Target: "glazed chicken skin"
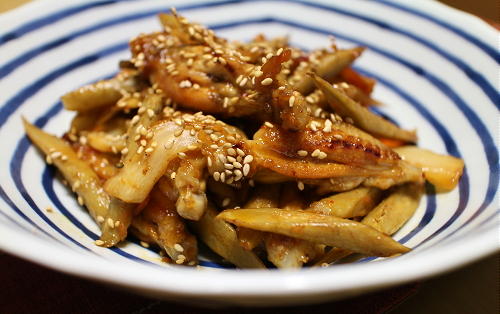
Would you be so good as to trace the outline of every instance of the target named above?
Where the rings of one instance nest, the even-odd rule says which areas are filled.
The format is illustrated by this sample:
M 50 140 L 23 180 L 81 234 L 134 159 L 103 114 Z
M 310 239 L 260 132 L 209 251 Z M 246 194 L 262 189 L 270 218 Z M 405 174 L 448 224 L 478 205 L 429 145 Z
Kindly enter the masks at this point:
M 351 65 L 363 52 L 365 48 L 338 49 L 334 43 L 328 48 L 308 52 L 289 46 L 286 38 L 267 39 L 261 34 L 248 43 L 230 42 L 215 35 L 213 31 L 189 21 L 172 10 L 172 14 L 160 14 L 162 31 L 140 35 L 130 41 L 131 59 L 120 62 L 120 72 L 113 78 L 82 87 L 63 96 L 64 107 L 77 113 L 63 139 L 49 135 L 25 121 L 26 133 L 70 183 L 81 205 L 85 205 L 101 228 L 102 237 L 94 243 L 110 248 L 125 239 L 129 230 L 144 243 L 158 248 L 175 264 L 192 266 L 198 262 L 198 241 L 202 242 L 227 261 L 239 267 L 265 268 L 264 258 L 281 269 L 332 263 L 341 257 L 356 253 L 388 257 L 410 250 L 388 236 L 398 230 L 417 208 L 425 179 L 444 189 L 454 188 L 462 172 L 464 162 L 453 157 L 435 154 L 412 146 L 418 140 L 415 131 L 403 129 L 369 110 L 369 106 L 382 104 L 371 97 L 375 81 L 356 72 Z M 386 214 L 393 207 L 403 214 Z

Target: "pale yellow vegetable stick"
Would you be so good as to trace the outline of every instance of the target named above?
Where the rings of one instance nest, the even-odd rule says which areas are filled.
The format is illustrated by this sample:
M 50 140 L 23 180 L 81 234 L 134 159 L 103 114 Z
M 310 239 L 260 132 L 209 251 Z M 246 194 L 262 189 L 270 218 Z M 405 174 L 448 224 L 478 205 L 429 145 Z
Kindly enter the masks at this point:
M 370 211 L 371 211 L 381 198 L 382 192 L 380 189 L 368 187 L 361 187 L 350 191 L 336 194 L 312 203 L 307 209 L 307 210 L 328 215 L 344 218 L 349 218 L 365 216 Z
M 344 118 L 349 118 L 353 120 L 354 125 L 372 134 L 372 135 L 395 139 L 415 143 L 417 139 L 416 133 L 413 131 L 403 130 L 391 122 L 373 113 L 346 95 L 345 92 L 340 89 L 335 87 L 315 74 L 311 74 L 318 88 L 322 90 L 329 104 L 335 112 Z
M 252 196 L 243 207 L 242 211 L 246 208 L 270 208 L 278 206 L 280 191 L 280 185 L 276 184 L 272 184 L 270 185 L 259 185 L 255 188 Z M 258 246 L 264 239 L 264 234 L 260 231 L 238 226 L 237 231 L 238 238 L 242 247 L 248 250 L 251 250 Z
M 218 215 L 217 217 L 239 226 L 250 228 L 262 231 L 277 233 L 297 238 L 341 248 L 348 249 L 355 252 L 372 256 L 389 256 L 409 251 L 409 248 L 405 247 L 386 235 L 368 226 L 355 221 L 304 211 L 291 211 L 274 208 L 266 209 L 226 210 Z
M 271 233 L 267 233 L 264 241 L 267 253 L 267 259 L 279 268 L 299 268 L 310 260 L 315 258 L 318 253 L 320 253 L 321 249 L 317 244 L 304 240 L 294 238 L 279 234 Z M 283 186 L 280 201 L 280 208 L 287 210 L 301 210 L 305 204 L 303 197 L 301 197 L 300 192 L 297 188 L 295 183 L 288 183 Z
M 218 213 L 214 206 L 209 202 L 205 213 L 199 221 L 190 222 L 190 225 L 199 238 L 212 250 L 236 266 L 242 268 L 265 268 L 265 267 L 261 260 L 251 251 L 245 250 L 240 244 L 235 231 L 233 227 L 226 222 L 220 219 L 215 219 Z
M 56 166 L 78 196 L 78 200 L 81 205 L 85 205 L 94 219 L 100 226 L 103 233 L 99 245 L 109 247 L 115 245 L 126 237 L 133 207 L 132 205 L 126 205 L 115 200 L 103 191 L 99 178 L 87 163 L 79 159 L 71 147 L 63 140 L 45 132 L 23 119 L 23 123 L 27 134 L 34 144 L 46 154 L 48 160 Z
M 422 169 L 425 179 L 435 186 L 439 190 L 451 190 L 456 187 L 463 172 L 464 164 L 464 160 L 452 156 L 435 153 L 431 151 L 413 146 L 403 146 L 394 149 L 402 158 L 404 160 L 413 165 Z
M 407 184 L 394 188 L 393 192 L 369 213 L 361 222 L 387 235 L 391 235 L 398 231 L 414 213 L 419 204 L 423 191 L 423 185 L 416 183 Z M 353 253 L 348 250 L 340 248 L 333 248 L 314 265 L 319 266 L 325 264 L 329 264 Z

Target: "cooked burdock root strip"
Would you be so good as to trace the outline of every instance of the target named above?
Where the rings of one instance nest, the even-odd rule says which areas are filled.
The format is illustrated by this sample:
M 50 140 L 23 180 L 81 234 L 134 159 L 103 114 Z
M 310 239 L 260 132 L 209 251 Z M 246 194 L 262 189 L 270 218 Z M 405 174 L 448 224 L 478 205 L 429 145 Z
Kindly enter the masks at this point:
M 317 60 L 315 65 L 312 61 L 308 66 L 299 67 L 290 80 L 293 85 L 293 89 L 303 94 L 308 94 L 314 90 L 314 80 L 306 74 L 311 71 L 313 71 L 322 78 L 326 80 L 330 80 L 339 74 L 344 69 L 350 65 L 358 57 L 359 57 L 364 50 L 362 47 L 352 48 L 354 49 L 340 50 L 322 56 Z
M 288 131 L 276 125 L 272 128 L 266 127 L 262 127 L 259 131 L 255 133 L 253 143 L 260 145 L 264 145 L 267 149 L 275 151 L 289 157 L 316 162 L 333 162 L 373 169 L 386 169 L 395 165 L 399 162 L 400 158 L 396 153 L 374 138 L 370 135 L 346 123 L 337 121 L 333 122 L 327 119 L 311 119 L 308 127 L 297 132 Z
M 400 128 L 391 122 L 371 112 L 366 108 L 347 96 L 338 85 L 333 86 L 314 73 L 310 73 L 318 88 L 322 90 L 329 104 L 335 113 L 339 114 L 343 118 L 349 118 L 353 120 L 354 125 L 376 136 L 394 139 L 402 140 L 406 142 L 414 143 L 418 140 L 415 131 L 408 131 Z
M 78 201 L 80 205 L 85 205 L 93 218 L 99 225 L 103 233 L 100 242 L 95 242 L 102 246 L 110 247 L 117 244 L 126 237 L 130 218 L 129 206 L 122 206 L 115 204 L 111 197 L 103 190 L 99 178 L 86 162 L 80 160 L 69 144 L 62 140 L 41 130 L 23 119 L 23 123 L 27 134 L 34 144 L 45 153 L 47 162 L 55 165 L 68 182 L 72 189 L 78 196 Z M 113 220 L 113 228 L 109 228 L 108 223 L 109 218 Z M 123 221 L 123 226 L 116 225 L 116 221 Z M 120 228 L 114 228 L 116 226 Z
M 418 207 L 423 191 L 423 185 L 419 183 L 410 183 L 393 188 L 389 196 L 386 198 L 361 220 L 362 224 L 369 226 L 387 235 L 392 235 L 400 229 L 414 213 Z M 332 263 L 353 253 L 354 252 L 341 248 L 333 248 L 314 265 L 321 266 Z
M 195 237 L 188 231 L 184 221 L 178 214 L 175 207 L 175 201 L 171 200 L 158 189 L 154 188 L 148 203 L 142 211 L 140 215 L 134 218 L 132 225 L 140 234 L 149 236 L 152 239 L 161 247 L 176 264 L 180 264 L 193 265 L 197 264 L 197 242 Z
M 300 239 L 294 238 L 279 234 L 271 233 L 267 233 L 265 237 L 265 246 L 267 254 L 267 259 L 279 268 L 300 268 L 304 264 L 315 258 L 323 250 L 320 246 L 314 243 Z M 300 196 L 300 191 L 297 189 L 295 184 L 289 183 L 283 186 L 280 201 L 280 208 L 287 210 L 300 210 L 305 206 L 304 201 Z
M 388 236 L 368 226 L 355 221 L 304 211 L 290 211 L 273 208 L 268 208 L 264 209 L 225 210 L 216 217 L 222 219 L 235 225 L 268 232 L 272 232 L 331 246 L 347 249 L 355 252 L 372 256 L 381 256 L 386 257 L 401 253 L 409 252 L 408 248 L 398 243 Z
M 364 216 L 372 210 L 382 197 L 382 190 L 371 187 L 360 187 L 353 190 L 333 195 L 312 203 L 306 210 L 322 214 L 334 216 L 342 218 L 351 218 Z
M 151 139 L 147 141 L 146 146 L 140 146 L 136 152 L 132 152 L 130 158 L 124 161 L 124 165 L 116 176 L 109 179 L 105 184 L 105 190 L 111 195 L 129 203 L 141 203 L 147 197 L 154 185 L 167 170 L 169 162 L 181 155 L 192 145 L 196 145 L 197 141 L 196 136 L 190 134 L 190 131 L 172 121 L 161 121 L 150 128 L 149 132 L 153 135 Z
M 454 189 L 458 183 L 463 172 L 464 164 L 463 160 L 453 156 L 437 154 L 431 151 L 413 146 L 405 146 L 394 149 L 405 161 L 413 165 L 422 169 L 425 179 L 435 186 L 439 190 L 444 190 L 446 191 Z
M 110 201 L 107 213 L 101 226 L 102 234 L 99 240 L 103 242 L 102 246 L 107 247 L 111 247 L 117 244 L 126 238 L 128 229 L 132 220 L 134 210 L 137 204 L 126 203 L 114 197 L 110 197 Z
M 206 158 L 202 156 L 198 150 L 197 152 L 190 152 L 186 155 L 186 159 L 181 159 L 180 164 L 173 176 L 171 173 L 171 178 L 174 182 L 174 186 L 178 191 L 178 197 L 176 203 L 176 209 L 180 216 L 186 219 L 193 220 L 199 220 L 205 211 L 207 204 L 207 198 L 205 192 L 206 185 L 205 176 Z
M 161 95 L 149 94 L 144 97 L 142 104 L 139 108 L 136 115 L 131 118 L 129 128 L 127 132 L 126 150 L 122 151 L 122 160 L 124 164 L 129 163 L 131 159 L 137 154 L 139 147 L 144 146 L 141 150 L 145 150 L 150 138 L 153 134 L 149 127 L 161 118 L 161 112 L 163 105 L 163 98 Z M 149 142 L 153 144 L 153 141 Z
M 134 91 L 136 70 L 128 70 L 120 73 L 112 79 L 100 81 L 96 83 L 84 86 L 66 94 L 61 99 L 66 110 L 75 110 L 73 111 L 85 112 L 100 108 L 114 105 L 123 95 Z
M 242 210 L 246 208 L 267 208 L 278 207 L 281 187 L 279 184 L 266 185 L 262 184 L 255 187 L 253 194 L 245 204 Z M 259 231 L 238 226 L 236 230 L 240 245 L 247 250 L 252 250 L 258 246 L 263 241 L 265 234 Z
M 220 219 L 216 219 L 218 212 L 209 201 L 206 212 L 199 221 L 191 222 L 190 225 L 199 238 L 201 240 L 211 249 L 216 253 L 228 261 L 240 268 L 265 268 L 265 267 L 261 260 L 251 251 L 245 250 L 240 244 L 236 232 L 232 226 L 226 222 Z

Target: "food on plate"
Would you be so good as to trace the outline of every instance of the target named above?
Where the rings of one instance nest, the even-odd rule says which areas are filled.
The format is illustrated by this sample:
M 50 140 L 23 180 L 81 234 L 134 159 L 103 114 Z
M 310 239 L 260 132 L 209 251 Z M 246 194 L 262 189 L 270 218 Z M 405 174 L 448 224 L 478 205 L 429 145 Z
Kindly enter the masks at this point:
M 175 265 L 196 265 L 198 261 L 198 241 L 202 242 L 227 261 L 241 268 L 297 268 L 309 265 L 328 265 L 354 253 L 366 256 L 397 256 L 411 249 L 389 237 L 405 224 L 419 205 L 425 179 L 444 191 L 456 187 L 463 170 L 463 161 L 416 147 L 417 137 L 415 130 L 405 130 L 371 111 L 370 106 L 382 104 L 371 97 L 375 81 L 357 72 L 352 65 L 365 48 L 339 49 L 334 43 L 328 48 L 307 52 L 289 45 L 286 38 L 267 39 L 261 34 L 248 43 L 230 42 L 215 35 L 213 31 L 189 21 L 172 10 L 172 14 L 160 14 L 162 30 L 148 34 L 142 34 L 130 41 L 131 59 L 120 63 L 120 70 L 115 77 L 82 87 L 63 96 L 64 107 L 76 113 L 67 132 L 60 138 L 50 135 L 23 119 L 26 132 L 33 143 L 45 154 L 47 163 L 57 167 L 75 193 L 79 204 L 86 207 L 101 229 L 101 236 L 94 244 L 104 247 L 115 246 L 132 234 L 143 242 L 160 249 Z

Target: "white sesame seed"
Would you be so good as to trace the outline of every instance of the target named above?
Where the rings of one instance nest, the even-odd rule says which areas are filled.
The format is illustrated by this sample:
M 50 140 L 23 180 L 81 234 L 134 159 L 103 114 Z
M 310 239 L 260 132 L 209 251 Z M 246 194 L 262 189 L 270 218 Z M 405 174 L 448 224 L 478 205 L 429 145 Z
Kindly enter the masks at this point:
M 236 153 L 237 151 L 238 155 L 243 157 L 244 155 L 245 157 L 245 152 L 241 149 L 240 148 L 236 148 Z
M 212 165 L 212 160 L 208 155 L 207 159 L 207 163 L 208 167 L 211 167 Z
M 174 249 L 179 252 L 183 252 L 184 250 L 184 249 L 180 244 L 176 243 L 175 245 L 174 243 Z
M 243 168 L 243 175 L 246 176 L 247 176 L 250 170 L 250 163 L 249 165 L 248 163 L 244 165 Z
M 321 151 L 319 149 L 315 149 L 311 154 L 312 157 L 318 157 Z
M 225 182 L 225 179 L 226 175 L 223 171 L 220 175 L 220 180 L 221 182 Z
M 147 242 L 141 241 L 140 240 L 140 244 L 142 247 L 149 248 L 149 244 Z
M 218 140 L 218 136 L 214 134 L 210 134 L 210 138 L 214 141 L 217 141 Z
M 108 218 L 107 221 L 107 223 L 110 228 L 114 228 L 115 227 L 114 222 L 112 218 Z
M 79 205 L 83 206 L 84 205 L 84 201 L 82 197 L 80 196 L 78 196 L 77 200 Z
M 339 134 L 334 134 L 333 136 L 338 139 L 343 139 L 343 136 Z
M 249 155 L 245 156 L 245 157 L 243 161 L 244 164 L 247 164 L 252 162 L 254 158 L 252 155 Z
M 235 158 L 232 156 L 228 156 L 226 157 L 227 161 L 230 161 L 228 162 L 233 163 L 237 161 L 236 158 Z
M 126 148 L 124 148 L 119 152 L 123 155 L 126 155 L 128 152 L 128 148 L 124 147 Z
M 308 155 L 308 152 L 304 150 L 301 150 L 297 151 L 297 154 L 302 157 L 304 157 Z
M 240 81 L 239 86 L 241 86 L 241 87 L 245 86 L 248 81 L 248 79 L 249 78 L 245 77 Z
M 263 72 L 259 70 L 258 70 L 254 72 L 254 76 L 258 78 L 259 77 L 263 75 Z
M 105 220 L 103 216 L 99 215 L 98 215 L 96 219 L 97 219 L 97 222 L 101 223 L 105 221 L 103 220 Z
M 213 177 L 215 181 L 219 181 L 221 175 L 220 172 L 214 172 L 213 175 Z
M 278 90 L 284 90 L 285 88 L 285 86 L 282 86 L 278 87 Z
M 332 122 L 330 120 L 326 120 L 325 123 L 325 125 L 323 129 L 323 132 L 331 132 L 332 130 Z
M 146 146 L 147 145 L 147 141 L 144 139 L 143 138 L 140 142 L 141 147 L 142 146 Z
M 172 172 L 170 176 L 171 179 L 175 179 L 176 177 L 176 172 Z
M 176 155 L 178 155 L 178 157 L 182 159 L 186 157 L 186 154 L 184 152 L 180 152 Z
M 174 134 L 175 137 L 178 137 L 182 134 L 183 130 L 184 129 L 179 129 L 175 131 Z
M 283 50 L 283 48 L 279 48 L 277 52 L 276 51 L 276 55 L 278 55 L 278 56 L 282 54 Z
M 275 126 L 273 124 L 267 121 L 263 124 L 266 126 L 270 128 L 273 128 Z
M 327 154 L 324 152 L 320 151 L 319 155 L 318 156 L 319 159 L 323 159 L 327 157 Z
M 78 189 L 81 185 L 81 181 L 79 180 L 75 180 L 74 184 L 73 182 L 72 190 L 74 191 Z
M 233 161 L 233 166 L 236 168 L 242 168 L 243 167 L 241 163 L 236 161 L 234 163 Z
M 289 99 L 289 107 L 293 107 L 293 106 L 295 102 L 295 96 L 292 95 Z
M 94 245 L 102 246 L 104 243 L 105 242 L 101 240 L 97 240 L 93 242 L 96 244 Z
M 114 223 L 115 228 L 119 227 L 121 223 L 118 219 L 116 222 L 115 220 L 115 225 Z
M 297 184 L 297 186 L 300 191 L 304 190 L 305 186 L 304 188 L 304 183 L 302 181 L 298 181 Z
M 144 146 L 139 146 L 136 152 L 138 153 L 136 154 L 140 154 L 143 153 L 144 149 Z
M 233 148 L 228 148 L 227 151 L 228 154 L 232 156 L 235 156 L 236 154 L 236 150 Z
M 155 113 L 152 109 L 148 109 L 147 112 L 148 115 L 151 119 L 155 114 Z
M 231 202 L 230 198 L 225 198 L 222 202 L 222 206 L 225 207 Z
M 226 156 L 222 154 L 218 154 L 218 156 L 219 160 L 223 163 L 226 163 L 227 161 L 227 160 Z
M 267 78 L 261 81 L 262 86 L 263 85 L 266 86 L 272 84 L 273 80 L 272 78 Z

